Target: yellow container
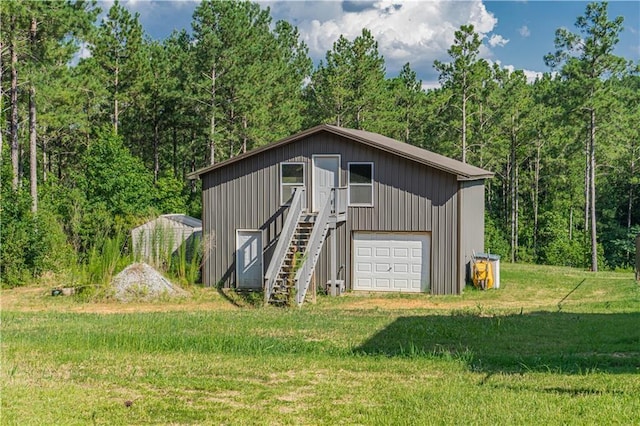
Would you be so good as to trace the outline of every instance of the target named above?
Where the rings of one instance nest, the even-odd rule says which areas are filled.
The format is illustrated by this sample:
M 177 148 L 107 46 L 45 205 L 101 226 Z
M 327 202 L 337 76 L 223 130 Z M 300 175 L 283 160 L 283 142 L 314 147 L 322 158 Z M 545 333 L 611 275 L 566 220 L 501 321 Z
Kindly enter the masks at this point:
M 492 264 L 490 260 L 486 259 L 478 259 L 473 262 L 472 273 L 472 278 L 474 286 L 483 290 L 493 288 L 494 284 L 494 276 Z

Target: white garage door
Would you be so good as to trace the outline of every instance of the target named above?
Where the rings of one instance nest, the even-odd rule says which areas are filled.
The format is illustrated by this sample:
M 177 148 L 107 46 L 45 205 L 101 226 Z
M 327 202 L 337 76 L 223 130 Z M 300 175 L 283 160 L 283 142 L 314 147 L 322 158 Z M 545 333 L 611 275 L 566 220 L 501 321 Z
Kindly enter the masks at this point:
M 407 233 L 355 232 L 353 236 L 354 290 L 405 292 L 429 292 L 430 235 L 425 233 Z

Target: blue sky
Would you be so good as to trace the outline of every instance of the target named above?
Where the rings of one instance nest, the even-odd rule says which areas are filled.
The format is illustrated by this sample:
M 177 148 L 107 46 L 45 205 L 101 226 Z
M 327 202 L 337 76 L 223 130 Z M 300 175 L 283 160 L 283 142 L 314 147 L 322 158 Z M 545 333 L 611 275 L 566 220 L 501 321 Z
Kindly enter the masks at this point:
M 389 0 L 367 1 L 334 1 L 259 1 L 263 7 L 270 7 L 274 20 L 285 19 L 298 27 L 302 37 L 309 47 L 310 54 L 316 63 L 323 57 L 341 33 L 351 40 L 361 33 L 362 27 L 369 27 L 379 44 L 379 50 L 385 57 L 388 76 L 395 76 L 404 63 L 409 62 L 422 80 L 425 88 L 437 86 L 437 74 L 433 69 L 433 60 L 448 60 L 447 50 L 453 41 L 453 32 L 464 24 L 471 23 L 483 37 L 482 57 L 513 69 L 523 69 L 531 80 L 539 73 L 549 71 L 543 60 L 544 55 L 554 50 L 554 35 L 557 28 L 565 27 L 576 33 L 575 22 L 577 17 L 584 14 L 587 2 L 579 1 L 409 1 Z M 140 20 L 147 34 L 156 39 L 164 39 L 175 29 L 191 29 L 192 14 L 198 3 L 190 0 L 120 0 L 131 11 L 140 13 Z M 615 1 L 609 3 L 609 17 L 624 16 L 625 22 L 616 54 L 636 62 L 640 61 L 640 1 Z M 98 4 L 107 10 L 113 2 L 105 0 Z

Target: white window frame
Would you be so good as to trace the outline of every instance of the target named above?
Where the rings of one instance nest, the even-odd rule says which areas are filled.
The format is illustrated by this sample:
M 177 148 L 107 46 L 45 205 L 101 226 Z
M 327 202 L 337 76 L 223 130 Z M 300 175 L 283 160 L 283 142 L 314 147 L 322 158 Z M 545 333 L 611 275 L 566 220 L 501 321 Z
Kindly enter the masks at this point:
M 280 206 L 287 206 L 291 204 L 283 199 L 283 193 L 284 195 L 283 188 L 286 187 L 298 187 L 303 186 L 306 190 L 306 166 L 304 162 L 289 161 L 291 162 L 280 162 L 279 172 Z M 283 182 L 283 165 L 302 165 L 303 172 L 302 177 L 303 181 L 302 184 L 296 183 L 297 184 L 287 183 Z
M 373 207 L 374 205 L 374 163 L 372 162 L 348 162 L 347 168 L 348 204 L 349 206 L 360 207 Z M 351 165 L 371 165 L 371 181 L 369 184 L 357 183 L 351 183 Z M 371 189 L 371 203 L 355 203 L 351 201 L 351 186 L 361 187 L 365 187 L 369 186 Z

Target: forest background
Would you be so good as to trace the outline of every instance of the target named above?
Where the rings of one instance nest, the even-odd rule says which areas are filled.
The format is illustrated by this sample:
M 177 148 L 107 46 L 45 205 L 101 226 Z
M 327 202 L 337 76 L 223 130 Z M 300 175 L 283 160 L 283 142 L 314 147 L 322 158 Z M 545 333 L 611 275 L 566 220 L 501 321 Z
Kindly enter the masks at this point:
M 97 3 L 89 1 L 5 1 L 0 3 L 1 52 L 0 213 L 0 279 L 3 286 L 19 286 L 45 275 L 67 273 L 102 253 L 112 240 L 121 248 L 127 242 L 116 238 L 158 213 L 185 213 L 200 218 L 202 209 L 199 182 L 185 179 L 188 173 L 321 123 L 373 131 L 496 172 L 495 178 L 487 181 L 485 247 L 508 261 L 566 265 L 594 270 L 632 267 L 635 235 L 640 233 L 640 64 L 612 54 L 624 23 L 621 17 L 608 17 L 606 2 L 589 4 L 572 29 L 559 28 L 554 36 L 556 50 L 544 57 L 550 71 L 531 83 L 522 70 L 510 71 L 479 57 L 482 39 L 470 24 L 459 27 L 447 61 L 433 63 L 442 85 L 426 92 L 408 62 L 397 76 L 388 76 L 374 36 L 365 28 L 353 41 L 341 36 L 315 67 L 295 26 L 285 21 L 274 22 L 269 10 L 255 3 L 202 1 L 193 14 L 192 31 L 175 32 L 162 41 L 149 38 L 136 16 L 116 1 L 100 22 Z M 77 58 L 81 45 L 92 53 L 86 58 Z

